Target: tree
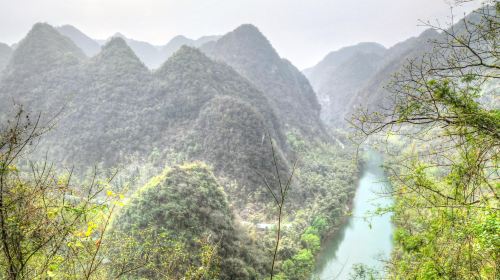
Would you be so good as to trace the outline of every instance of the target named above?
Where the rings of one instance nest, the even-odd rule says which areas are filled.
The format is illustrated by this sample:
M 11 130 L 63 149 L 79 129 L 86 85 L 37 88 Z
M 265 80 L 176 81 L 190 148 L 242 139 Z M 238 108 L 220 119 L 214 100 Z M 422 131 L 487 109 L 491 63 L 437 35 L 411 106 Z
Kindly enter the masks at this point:
M 307 249 L 301 249 L 292 259 L 286 260 L 283 264 L 283 271 L 286 275 L 286 279 L 295 280 L 307 279 L 310 275 L 312 269 L 314 265 L 314 257 L 311 251 Z
M 398 149 L 388 169 L 394 186 L 393 193 L 396 197 L 394 220 L 398 227 L 395 234 L 397 244 L 391 266 L 391 272 L 394 277 L 417 279 L 439 278 L 444 279 L 495 279 L 498 275 L 499 241 L 495 235 L 500 231 L 499 206 L 499 181 L 500 115 L 499 104 L 495 102 L 500 74 L 498 41 L 500 26 L 499 16 L 500 4 L 492 0 L 489 5 L 484 6 L 456 24 L 446 27 L 425 24 L 442 32 L 440 38 L 432 42 L 434 47 L 432 52 L 410 60 L 388 87 L 391 93 L 391 105 L 376 112 L 360 111 L 352 123 L 363 138 L 384 132 L 405 139 L 406 148 Z
M 78 279 L 91 279 L 100 273 L 101 262 L 100 251 L 104 233 L 115 206 L 113 196 L 100 196 L 108 187 L 109 181 L 99 181 L 96 172 L 88 184 L 72 184 L 72 170 L 61 176 L 57 175 L 54 167 L 46 162 L 39 164 L 28 161 L 22 166 L 18 166 L 32 147 L 36 146 L 36 141 L 51 127 L 50 123 L 44 126 L 40 125 L 40 115 L 33 121 L 20 106 L 15 117 L 0 128 L 0 239 L 1 243 L 0 268 L 0 276 L 5 279 L 62 278 L 69 279 L 71 275 L 80 275 Z
M 351 280 L 371 280 L 380 279 L 380 276 L 377 270 L 366 265 L 359 263 L 355 264 L 354 264 L 352 268 L 352 272 L 350 273 L 349 278 Z
M 37 142 L 53 125 L 52 120 L 42 126 L 39 115 L 34 121 L 20 106 L 15 116 L 0 128 L 0 279 L 98 279 L 127 277 L 136 270 L 151 265 L 152 260 L 147 257 L 157 250 L 162 250 L 169 260 L 180 260 L 182 255 L 178 246 L 162 247 L 154 242 L 139 244 L 126 235 L 119 236 L 108 234 L 112 218 L 122 203 L 123 196 L 114 192 L 110 183 L 116 173 L 109 178 L 102 179 L 95 167 L 89 179 L 76 179 L 71 169 L 61 175 L 54 166 L 46 161 L 39 163 L 28 160 L 29 155 L 36 147 Z M 186 275 L 187 279 L 200 279 L 205 273 L 204 267 L 214 254 L 214 250 L 203 242 L 200 258 L 202 267 L 191 266 Z M 120 258 L 112 258 L 112 253 L 118 248 L 122 249 Z M 124 266 L 123 259 L 129 260 Z
M 266 187 L 269 192 L 272 196 L 276 207 L 278 216 L 276 236 L 276 240 L 271 267 L 270 279 L 272 280 L 274 276 L 274 272 L 281 235 L 281 224 L 283 217 L 283 210 L 289 189 L 290 188 L 295 171 L 296 170 L 297 160 L 294 162 L 290 176 L 287 178 L 281 178 L 280 171 L 280 167 L 272 138 L 271 137 L 270 133 L 268 133 L 268 137 L 270 144 L 274 170 L 277 181 L 277 187 L 273 188 L 264 175 L 258 173 L 263 180 Z

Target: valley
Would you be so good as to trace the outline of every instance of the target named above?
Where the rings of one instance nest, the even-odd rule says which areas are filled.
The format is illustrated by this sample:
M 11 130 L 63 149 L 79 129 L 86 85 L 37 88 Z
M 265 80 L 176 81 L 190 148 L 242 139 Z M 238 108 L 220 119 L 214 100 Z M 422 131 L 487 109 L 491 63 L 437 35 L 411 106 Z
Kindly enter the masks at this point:
M 301 70 L 279 54 L 273 43 L 255 24 L 242 24 L 226 33 L 189 38 L 179 34 L 161 45 L 133 39 L 120 33 L 98 40 L 69 24 L 34 23 L 21 41 L 9 45 L 0 43 L 0 249 L 0 279 L 266 279 L 270 280 L 391 279 L 495 279 L 499 275 L 498 154 L 499 149 L 498 24 L 499 2 L 490 1 L 446 27 L 426 23 L 419 34 L 388 47 L 376 42 L 363 42 L 333 50 L 312 67 Z

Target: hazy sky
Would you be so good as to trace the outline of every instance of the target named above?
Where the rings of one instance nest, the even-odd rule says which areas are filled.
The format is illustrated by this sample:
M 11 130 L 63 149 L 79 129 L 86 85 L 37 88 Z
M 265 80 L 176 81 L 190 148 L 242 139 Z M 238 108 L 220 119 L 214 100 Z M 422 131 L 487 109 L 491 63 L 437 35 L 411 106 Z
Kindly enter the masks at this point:
M 122 33 L 128 37 L 157 44 L 164 44 L 174 36 L 180 34 L 193 38 L 205 35 L 223 34 L 244 23 L 251 23 L 257 26 L 271 42 L 280 54 L 291 61 L 301 69 L 316 63 L 330 51 L 349 45 L 364 41 L 376 41 L 386 46 L 390 46 L 409 37 L 419 34 L 423 29 L 417 20 L 433 20 L 438 19 L 443 22 L 449 21 L 450 9 L 446 0 L 259 0 L 59 0 L 0 0 L 0 42 L 13 43 L 21 40 L 35 22 L 46 22 L 53 25 L 71 24 L 93 38 L 104 39 L 117 32 Z M 454 10 L 454 14 L 461 15 L 479 6 L 479 1 Z

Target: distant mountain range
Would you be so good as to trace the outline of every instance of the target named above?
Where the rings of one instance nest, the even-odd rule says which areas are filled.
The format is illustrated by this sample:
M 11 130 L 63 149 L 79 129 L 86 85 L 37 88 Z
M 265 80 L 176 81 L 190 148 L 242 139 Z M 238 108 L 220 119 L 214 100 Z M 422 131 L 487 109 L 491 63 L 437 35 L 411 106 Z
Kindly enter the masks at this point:
M 263 142 L 268 131 L 275 139 L 284 160 L 284 171 L 293 155 L 285 135 L 292 132 L 312 141 L 332 141 L 323 123 L 331 127 L 346 126 L 346 121 L 359 105 L 374 109 L 384 104 L 388 94 L 384 87 L 408 59 L 429 50 L 429 40 L 439 37 L 437 32 L 430 30 L 387 49 L 376 43 L 362 43 L 331 52 L 315 66 L 301 72 L 288 61 L 280 57 L 271 44 L 254 25 L 245 24 L 222 36 L 209 36 L 194 40 L 179 35 L 164 46 L 155 46 L 117 34 L 104 42 L 97 42 L 70 25 L 55 27 L 41 23 L 36 25 L 14 49 L 0 43 L 0 87 L 0 94 L 35 111 L 54 113 L 63 110 L 65 115 L 52 141 L 62 138 L 53 153 L 58 160 L 66 162 L 71 159 L 83 163 L 101 162 L 110 165 L 121 162 L 131 155 L 145 157 L 154 149 L 188 151 L 199 159 L 208 159 L 227 177 L 244 179 L 245 183 L 254 183 L 247 173 L 259 162 L 258 155 L 252 162 L 247 158 L 229 157 L 222 151 L 212 154 L 217 148 L 216 143 L 228 141 L 227 146 L 237 149 L 254 142 Z M 220 134 L 210 135 L 207 126 L 216 125 L 223 130 L 228 129 L 227 119 L 217 115 L 222 113 L 237 114 L 243 114 L 236 139 L 220 139 Z M 254 131 L 247 131 L 241 124 L 253 119 Z M 103 135 L 86 134 L 90 129 Z M 250 148 L 244 152 L 259 151 L 258 147 Z M 185 143 L 196 143 L 204 142 L 190 147 Z M 242 170 L 234 170 L 236 165 Z
M 105 169 L 115 167 L 127 168 L 126 176 L 138 178 L 137 172 L 150 172 L 154 174 L 165 167 L 184 162 L 203 161 L 209 164 L 218 178 L 237 189 L 226 188 L 229 200 L 233 206 L 232 211 L 243 216 L 264 211 L 268 196 L 263 185 L 263 178 L 275 186 L 276 181 L 269 137 L 273 139 L 280 173 L 288 173 L 294 154 L 286 137 L 285 123 L 278 117 L 276 109 L 265 94 L 230 66 L 213 60 L 199 50 L 183 45 L 155 71 L 150 71 L 129 46 L 141 46 L 116 35 L 106 42 L 99 51 L 89 58 L 84 53 L 84 45 L 87 54 L 97 49 L 85 36 L 69 38 L 48 24 L 40 23 L 33 27 L 12 53 L 9 47 L 1 48 L 7 62 L 0 80 L 0 123 L 4 123 L 17 110 L 14 104 L 22 104 L 24 109 L 34 115 L 42 113 L 42 123 L 57 117 L 56 126 L 41 139 L 36 153 L 32 154 L 33 159 L 47 158 L 60 166 L 74 166 L 80 175 L 96 164 Z M 261 268 L 255 266 L 250 259 L 240 260 L 237 252 L 229 252 L 227 270 L 250 265 L 259 271 L 267 269 L 263 260 Z M 291 191 L 294 197 L 300 197 L 300 187 Z M 78 39 L 81 49 L 73 42 Z M 224 237 L 223 248 L 229 240 Z M 183 40 L 178 38 L 176 44 Z
M 356 108 L 361 107 L 375 110 L 388 102 L 389 95 L 385 87 L 390 81 L 395 73 L 410 59 L 430 50 L 431 46 L 430 40 L 438 38 L 439 32 L 429 29 L 417 37 L 411 38 L 395 45 L 388 49 L 376 43 L 362 43 L 332 52 L 316 65 L 303 71 L 310 81 L 318 95 L 318 99 L 322 107 L 321 117 L 329 126 L 345 126 Z
M 204 36 L 196 40 L 190 39 L 180 35 L 173 38 L 166 44 L 162 46 L 153 45 L 149 43 L 128 38 L 124 35 L 120 33 L 116 33 L 110 38 L 106 40 L 96 40 L 89 37 L 73 26 L 69 25 L 64 25 L 55 28 L 58 32 L 72 40 L 87 56 L 91 57 L 98 53 L 103 45 L 114 37 L 119 37 L 125 40 L 127 44 L 148 68 L 152 69 L 156 69 L 162 65 L 169 57 L 183 45 L 195 47 L 199 47 L 208 42 L 217 40 L 220 36 Z
M 254 119 L 256 131 L 249 131 L 247 127 L 234 120 L 230 122 L 238 124 L 239 130 L 234 141 L 244 141 L 249 145 L 258 145 L 250 149 L 255 156 L 264 156 L 268 154 L 263 152 L 262 139 L 268 131 L 281 144 L 285 145 L 281 124 L 264 95 L 244 78 L 228 66 L 214 62 L 198 50 L 188 47 L 183 47 L 156 71 L 151 73 L 133 51 L 125 39 L 115 36 L 105 44 L 100 52 L 89 58 L 67 37 L 62 35 L 48 24 L 36 24 L 14 51 L 0 83 L 0 96 L 24 105 L 31 111 L 52 115 L 62 109 L 64 117 L 60 118 L 56 130 L 45 139 L 47 146 L 58 147 L 51 150 L 51 155 L 62 162 L 90 163 L 101 162 L 109 166 L 125 161 L 125 156 L 135 153 L 146 157 L 155 147 L 161 150 L 176 147 L 184 152 L 195 147 L 177 147 L 195 145 L 192 138 L 201 139 L 206 144 L 198 146 L 204 151 L 195 153 L 197 158 L 212 158 L 223 155 L 205 154 L 216 151 L 208 148 L 219 142 L 210 143 L 209 128 L 202 130 L 205 125 L 216 125 L 202 115 L 217 120 L 219 115 L 236 106 L 235 112 L 242 115 L 242 124 Z M 256 158 L 254 163 L 247 157 L 237 164 L 238 157 L 233 156 L 221 162 L 226 167 L 254 168 L 248 164 L 259 165 L 266 160 Z M 240 133 L 254 133 L 254 139 L 240 138 Z M 7 111 L 12 102 L 2 102 L 3 111 Z M 234 143 L 234 149 L 245 149 L 250 147 Z M 231 147 L 232 138 L 225 138 L 226 143 Z M 224 105 L 224 110 L 209 110 Z M 88 42 L 82 35 L 79 42 Z M 240 175 L 230 174 L 226 176 L 235 177 Z M 232 134 L 217 134 L 226 137 Z M 243 174 L 252 174 L 247 169 Z M 222 130 L 226 124 L 220 123 Z
M 320 113 L 323 122 L 329 126 L 345 126 L 355 109 L 360 106 L 375 108 L 383 104 L 387 94 L 384 88 L 398 69 L 410 58 L 427 51 L 430 46 L 428 40 L 437 38 L 438 33 L 432 30 L 428 30 L 419 36 L 403 41 L 388 49 L 377 43 L 362 43 L 331 52 L 316 65 L 303 71 L 309 82 L 304 77 L 291 63 L 281 58 L 262 34 L 254 26 L 244 25 L 223 36 L 205 36 L 195 40 L 182 36 L 176 36 L 163 46 L 158 46 L 128 38 L 118 32 L 107 40 L 94 40 L 73 26 L 63 25 L 54 29 L 68 38 L 89 57 L 95 56 L 111 40 L 117 37 L 122 38 L 144 65 L 150 69 L 157 69 L 173 54 L 183 46 L 199 48 L 211 58 L 229 64 L 266 96 L 277 110 L 278 117 L 284 121 L 283 125 L 300 128 L 303 135 L 325 135 L 324 127 L 315 117 Z M 12 53 L 12 48 L 4 44 L 0 44 L 0 69 L 5 68 L 8 60 Z M 287 79 L 288 85 L 282 81 Z
M 320 62 L 315 66 L 303 71 L 308 78 L 317 93 L 318 99 L 322 107 L 321 118 L 329 125 L 337 126 L 345 124 L 345 119 L 350 111 L 349 107 L 361 86 L 377 72 L 384 58 L 389 51 L 379 44 L 375 43 L 361 43 L 356 45 L 343 48 L 337 51 L 331 52 Z
M 265 36 L 253 25 L 245 24 L 222 36 L 207 36 L 194 41 L 179 35 L 162 47 L 129 39 L 119 33 L 101 44 L 69 25 L 55 28 L 47 24 L 40 23 L 35 25 L 23 40 L 13 49 L 6 45 L 0 45 L 0 95 L 6 101 L 0 104 L 2 112 L 8 112 L 14 102 L 24 105 L 29 111 L 43 113 L 47 119 L 57 115 L 58 121 L 56 129 L 42 141 L 41 147 L 50 147 L 48 156 L 57 162 L 87 166 L 98 163 L 108 167 L 147 159 L 154 153 L 158 165 L 173 158 L 206 161 L 212 165 L 216 174 L 236 181 L 250 192 L 263 182 L 255 174 L 255 169 L 272 179 L 268 141 L 269 135 L 274 138 L 283 173 L 288 170 L 295 155 L 288 134 L 298 135 L 309 142 L 334 143 L 323 123 L 336 127 L 345 125 L 345 121 L 357 105 L 375 107 L 383 104 L 386 94 L 384 86 L 409 57 L 415 56 L 428 48 L 428 40 L 437 37 L 438 33 L 429 31 L 387 49 L 377 43 L 363 43 L 330 53 L 316 66 L 301 72 L 288 61 L 280 57 Z
M 311 83 L 315 90 L 322 108 L 321 113 L 321 118 L 329 127 L 345 127 L 357 108 L 363 108 L 373 111 L 390 105 L 390 94 L 386 88 L 395 74 L 411 59 L 416 58 L 427 52 L 431 52 L 433 46 L 432 42 L 439 39 L 443 35 L 432 29 L 427 29 L 418 36 L 410 38 L 387 49 L 380 44 L 368 42 L 346 47 L 328 54 L 316 65 L 303 71 Z M 462 20 L 453 25 L 453 29 L 457 32 L 465 28 Z M 471 13 L 466 17 L 469 22 L 477 21 L 478 13 Z M 491 94 L 484 97 L 491 99 Z

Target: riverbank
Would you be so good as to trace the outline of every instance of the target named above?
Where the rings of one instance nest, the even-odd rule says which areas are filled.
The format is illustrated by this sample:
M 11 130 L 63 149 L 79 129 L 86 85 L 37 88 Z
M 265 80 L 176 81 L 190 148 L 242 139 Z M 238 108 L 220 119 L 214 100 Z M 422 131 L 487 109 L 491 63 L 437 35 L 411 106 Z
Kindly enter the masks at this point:
M 379 207 L 386 206 L 393 202 L 388 199 L 379 197 L 380 191 L 387 187 L 387 180 L 381 167 L 382 161 L 381 155 L 368 149 L 366 159 L 362 166 L 362 170 L 361 175 L 351 207 L 352 211 L 352 215 L 347 217 L 347 221 L 343 223 L 332 238 L 322 243 L 321 249 L 316 259 L 316 267 L 314 275 L 315 279 L 348 279 L 348 277 L 353 265 L 360 263 L 379 269 L 383 268 L 379 259 L 389 257 L 392 250 L 392 232 L 393 228 L 390 215 L 386 214 L 381 216 L 372 216 L 368 217 L 367 214 L 372 213 Z

